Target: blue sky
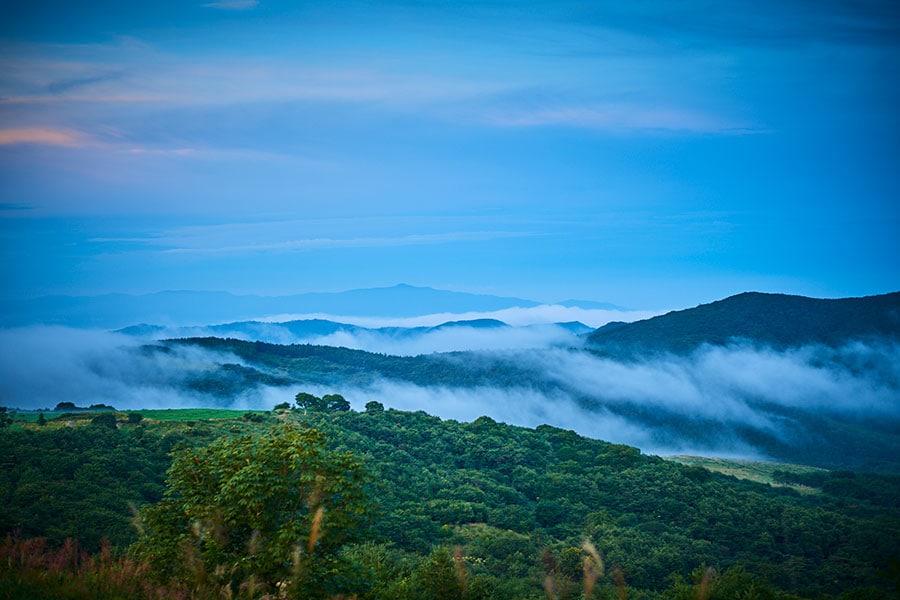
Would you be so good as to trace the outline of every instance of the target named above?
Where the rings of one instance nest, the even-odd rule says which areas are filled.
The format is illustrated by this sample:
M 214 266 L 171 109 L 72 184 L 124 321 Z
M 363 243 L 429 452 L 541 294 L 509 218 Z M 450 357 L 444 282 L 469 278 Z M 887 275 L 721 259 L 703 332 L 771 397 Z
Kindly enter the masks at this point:
M 496 1 L 290 2 L 259 0 L 124 2 L 35 1 L 0 5 L 0 274 L 7 297 L 194 289 L 269 294 L 340 290 L 402 283 L 554 301 L 576 297 L 647 309 L 680 308 L 752 289 L 830 297 L 883 293 L 900 289 L 900 4 L 798 0 L 643 2 Z

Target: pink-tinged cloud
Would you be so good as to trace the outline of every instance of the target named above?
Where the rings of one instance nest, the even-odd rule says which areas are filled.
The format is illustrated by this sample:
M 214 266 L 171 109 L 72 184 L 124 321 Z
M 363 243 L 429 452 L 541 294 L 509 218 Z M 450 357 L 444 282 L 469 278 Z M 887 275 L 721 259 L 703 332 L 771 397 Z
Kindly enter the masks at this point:
M 0 145 L 31 144 L 36 144 L 71 147 L 84 146 L 88 141 L 85 135 L 79 132 L 71 130 L 38 127 L 22 128 L 0 129 Z

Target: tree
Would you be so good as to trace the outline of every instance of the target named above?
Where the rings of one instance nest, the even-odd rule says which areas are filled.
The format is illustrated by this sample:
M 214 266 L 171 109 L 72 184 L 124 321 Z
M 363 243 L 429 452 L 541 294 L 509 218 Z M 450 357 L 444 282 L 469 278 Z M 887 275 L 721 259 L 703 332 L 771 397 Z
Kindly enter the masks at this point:
M 340 412 L 348 411 L 351 409 L 350 404 L 341 394 L 331 394 L 323 396 L 322 400 L 325 406 L 325 409 L 329 411 Z
M 4 428 L 9 426 L 12 422 L 12 416 L 8 413 L 8 409 L 4 406 L 0 406 L 0 428 Z
M 43 413 L 39 413 L 39 415 L 37 421 L 37 425 L 41 427 L 42 427 L 46 426 L 47 422 L 47 421 Z
M 136 412 L 132 412 L 127 415 L 129 425 L 130 424 L 140 424 L 143 419 L 142 413 Z
M 365 409 L 367 413 L 376 413 L 384 411 L 384 406 L 381 402 L 375 401 L 370 401 L 365 404 Z
M 330 394 L 320 397 L 304 392 L 300 392 L 294 397 L 298 408 L 305 411 L 319 411 L 323 412 L 328 411 L 336 412 L 349 411 L 351 407 L 348 401 L 342 396 L 338 394 Z
M 323 399 L 311 394 L 304 392 L 300 392 L 295 397 L 297 408 L 305 411 L 314 410 L 321 410 L 324 408 Z
M 361 539 L 372 508 L 367 492 L 369 478 L 354 455 L 329 450 L 322 432 L 286 424 L 260 437 L 246 436 L 218 439 L 207 447 L 183 450 L 174 460 L 168 472 L 168 488 L 162 502 L 142 512 L 143 535 L 135 547 L 138 555 L 150 561 L 162 576 L 192 581 L 197 585 L 215 585 L 227 595 L 249 587 L 264 593 L 276 593 L 278 586 L 286 586 L 301 598 L 322 598 L 359 591 L 365 585 L 357 571 L 337 554 L 342 545 Z

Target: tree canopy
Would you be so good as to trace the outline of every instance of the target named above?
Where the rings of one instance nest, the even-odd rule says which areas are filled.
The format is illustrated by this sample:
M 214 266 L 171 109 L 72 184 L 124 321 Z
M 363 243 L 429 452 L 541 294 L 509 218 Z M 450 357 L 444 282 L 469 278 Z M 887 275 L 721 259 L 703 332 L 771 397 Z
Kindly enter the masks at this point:
M 202 448 L 186 449 L 177 454 L 169 471 L 165 499 L 142 513 L 144 534 L 137 544 L 138 554 L 151 561 L 159 574 L 229 588 L 236 592 L 249 585 L 267 593 L 287 585 L 303 598 L 330 597 L 360 586 L 350 567 L 336 553 L 344 544 L 360 539 L 372 508 L 367 493 L 367 477 L 360 462 L 350 454 L 328 450 L 324 436 L 318 431 L 285 424 L 258 437 L 244 436 L 221 438 Z

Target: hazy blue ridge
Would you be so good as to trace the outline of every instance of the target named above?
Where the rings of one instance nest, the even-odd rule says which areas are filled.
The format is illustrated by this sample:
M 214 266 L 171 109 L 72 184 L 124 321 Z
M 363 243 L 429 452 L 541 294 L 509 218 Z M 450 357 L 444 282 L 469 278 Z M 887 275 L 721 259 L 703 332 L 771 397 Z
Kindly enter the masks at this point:
M 814 344 L 835 346 L 855 340 L 880 339 L 900 340 L 900 292 L 863 298 L 819 299 L 790 295 L 747 292 L 718 301 L 632 323 L 610 323 L 591 334 L 587 339 L 595 348 L 614 354 L 628 355 L 659 352 L 687 353 L 704 344 L 725 345 L 737 341 L 745 341 L 778 349 Z
M 50 295 L 29 299 L 7 300 L 4 312 L 0 317 L 0 325 L 5 327 L 41 324 L 99 328 L 121 328 L 139 323 L 174 324 L 203 324 L 254 319 L 266 315 L 320 313 L 385 317 L 409 317 L 438 313 L 488 312 L 515 307 L 525 308 L 539 306 L 539 302 L 525 299 L 458 292 L 400 284 L 393 287 L 361 289 L 330 293 L 309 293 L 281 296 L 235 295 L 227 292 L 193 291 L 166 291 L 144 295 L 110 294 L 91 296 Z

